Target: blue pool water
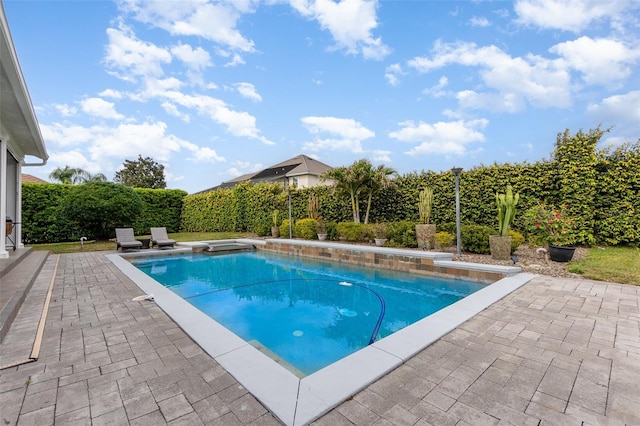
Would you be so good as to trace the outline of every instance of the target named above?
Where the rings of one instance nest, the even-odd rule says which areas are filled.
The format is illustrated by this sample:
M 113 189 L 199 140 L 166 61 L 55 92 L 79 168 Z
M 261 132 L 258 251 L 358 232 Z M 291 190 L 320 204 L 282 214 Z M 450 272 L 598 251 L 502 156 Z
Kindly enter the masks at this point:
M 132 259 L 135 266 L 212 318 L 245 340 L 260 348 L 265 347 L 284 364 L 288 364 L 303 375 L 310 374 L 447 306 L 484 287 L 478 283 L 413 275 L 297 257 L 293 258 L 262 252 L 244 252 L 218 255 L 190 254 Z

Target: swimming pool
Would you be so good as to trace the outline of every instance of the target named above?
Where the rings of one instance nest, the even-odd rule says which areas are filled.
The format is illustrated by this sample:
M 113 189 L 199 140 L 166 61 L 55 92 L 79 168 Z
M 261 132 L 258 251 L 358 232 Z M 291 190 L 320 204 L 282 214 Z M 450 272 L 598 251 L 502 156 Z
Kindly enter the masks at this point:
M 146 258 L 131 260 L 135 266 L 243 339 L 272 357 L 299 377 L 310 374 L 455 302 L 481 289 L 484 285 L 467 281 L 428 277 L 302 258 L 293 258 L 266 252 L 242 252 L 215 255 L 190 253 L 181 255 Z
M 340 259 L 361 261 L 367 259 L 366 267 L 377 267 L 389 265 L 393 268 L 414 268 L 418 274 L 424 265 L 414 260 L 418 257 L 432 259 L 429 268 L 455 275 L 472 277 L 486 273 L 499 276 L 479 291 L 351 354 L 310 375 L 300 378 L 249 343 L 216 322 L 170 290 L 134 266 L 130 260 L 154 255 L 153 251 L 107 254 L 107 258 L 144 293 L 155 295 L 155 300 L 140 303 L 155 303 L 207 353 L 270 411 L 286 425 L 306 425 L 376 380 L 382 377 L 449 332 L 532 279 L 535 275 L 522 273 L 519 268 L 452 261 L 450 254 L 385 248 L 356 246 L 345 244 L 291 240 L 265 240 L 242 239 L 225 241 L 252 245 L 263 251 L 275 248 L 279 251 L 288 250 L 298 255 L 309 255 L 323 258 L 329 255 Z M 181 243 L 171 254 L 190 253 L 207 247 L 211 242 Z

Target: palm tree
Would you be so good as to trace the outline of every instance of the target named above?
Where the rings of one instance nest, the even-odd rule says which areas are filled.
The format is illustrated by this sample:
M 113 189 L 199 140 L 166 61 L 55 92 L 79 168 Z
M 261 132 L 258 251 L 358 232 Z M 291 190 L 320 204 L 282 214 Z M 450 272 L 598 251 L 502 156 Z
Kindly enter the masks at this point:
M 84 182 L 86 183 L 91 182 L 106 182 L 107 178 L 104 174 L 100 173 L 92 174 L 88 173 L 88 175 Z
M 80 168 L 73 168 L 69 166 L 66 166 L 63 168 L 58 167 L 50 173 L 49 178 L 64 184 L 74 184 L 82 182 L 88 177 L 88 173 Z
M 83 183 L 100 181 L 103 182 L 108 180 L 105 175 L 101 173 L 92 174 L 80 168 L 73 168 L 69 166 L 65 166 L 64 168 L 57 168 L 50 173 L 49 178 L 64 184 L 81 184 Z
M 361 176 L 361 168 L 356 168 L 356 162 L 352 166 L 346 167 L 343 166 L 334 168 L 323 173 L 321 178 L 324 182 L 329 179 L 333 180 L 336 190 L 350 197 L 354 223 L 360 223 L 359 208 L 359 193 L 364 182 Z
M 368 197 L 367 210 L 364 223 L 368 222 L 369 211 L 373 194 L 378 191 L 387 184 L 388 176 L 395 173 L 395 170 L 381 166 L 375 169 L 367 159 L 362 159 L 357 161 L 348 167 L 339 167 L 329 170 L 322 175 L 323 180 L 331 179 L 335 181 L 335 188 L 350 197 L 354 223 L 360 223 L 360 197 L 364 192 Z
M 392 168 L 380 165 L 374 169 L 369 162 L 369 169 L 367 172 L 368 178 L 365 185 L 365 190 L 368 196 L 367 202 L 367 206 L 364 223 L 367 224 L 369 220 L 369 216 L 373 195 L 381 190 L 390 186 L 393 182 L 389 177 L 398 173 Z

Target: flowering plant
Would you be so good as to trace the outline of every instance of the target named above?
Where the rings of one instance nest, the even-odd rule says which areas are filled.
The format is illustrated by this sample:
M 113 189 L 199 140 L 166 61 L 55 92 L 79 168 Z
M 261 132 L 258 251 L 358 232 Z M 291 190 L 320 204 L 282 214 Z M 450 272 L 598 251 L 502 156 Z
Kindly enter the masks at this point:
M 569 214 L 566 203 L 557 207 L 553 205 L 540 203 L 530 209 L 525 214 L 525 225 L 530 239 L 534 242 L 544 242 L 552 245 L 563 246 L 572 246 L 575 242 L 575 218 Z

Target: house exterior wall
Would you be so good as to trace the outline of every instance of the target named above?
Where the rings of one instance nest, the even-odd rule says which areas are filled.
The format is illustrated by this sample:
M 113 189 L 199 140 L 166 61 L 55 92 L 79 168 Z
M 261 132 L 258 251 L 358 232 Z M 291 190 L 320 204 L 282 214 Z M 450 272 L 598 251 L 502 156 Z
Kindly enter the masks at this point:
M 294 185 L 299 189 L 312 187 L 322 185 L 331 185 L 331 181 L 323 182 L 322 181 L 319 176 L 307 174 L 308 175 L 303 175 L 293 176 L 289 177 L 289 185 Z

